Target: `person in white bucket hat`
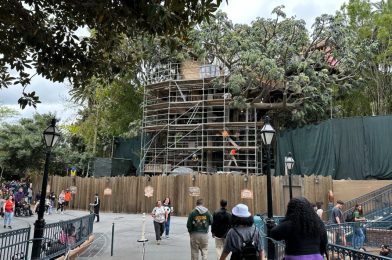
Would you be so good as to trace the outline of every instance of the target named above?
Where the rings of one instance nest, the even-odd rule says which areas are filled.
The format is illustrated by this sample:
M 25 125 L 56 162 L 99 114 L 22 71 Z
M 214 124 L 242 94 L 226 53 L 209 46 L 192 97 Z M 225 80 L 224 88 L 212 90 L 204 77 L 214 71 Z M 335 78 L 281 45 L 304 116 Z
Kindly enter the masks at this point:
M 262 247 L 262 240 L 259 232 L 255 226 L 252 214 L 250 213 L 247 205 L 243 204 L 237 204 L 232 210 L 232 216 L 231 221 L 232 227 L 227 234 L 226 239 L 225 245 L 220 260 L 225 260 L 231 251 L 232 254 L 230 260 L 240 260 L 244 259 L 255 260 L 263 260 Z

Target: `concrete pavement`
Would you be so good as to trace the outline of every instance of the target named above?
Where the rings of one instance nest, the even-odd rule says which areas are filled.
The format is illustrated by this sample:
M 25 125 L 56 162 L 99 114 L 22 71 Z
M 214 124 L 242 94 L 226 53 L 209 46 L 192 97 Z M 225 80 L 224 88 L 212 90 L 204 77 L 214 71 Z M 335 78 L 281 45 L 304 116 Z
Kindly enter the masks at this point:
M 95 238 L 92 244 L 76 259 L 86 259 L 91 258 L 98 259 L 143 259 L 143 243 L 137 242 L 141 235 L 143 218 L 141 214 L 105 213 L 100 213 L 100 222 L 94 224 L 94 234 Z M 163 239 L 160 245 L 156 245 L 155 235 L 152 217 L 146 213 L 145 232 L 145 236 L 149 241 L 145 243 L 145 259 L 176 260 L 181 260 L 190 259 L 190 254 L 189 235 L 186 228 L 187 217 L 179 217 L 173 216 L 171 219 L 170 239 Z M 45 222 L 50 223 L 80 217 L 89 213 L 86 211 L 78 211 L 70 210 L 62 214 L 45 215 Z M 13 219 L 12 227 L 14 229 L 32 226 L 37 218 L 36 214 L 30 217 L 18 217 Z M 214 239 L 210 236 L 209 243 L 209 255 L 208 259 L 216 259 Z M 113 222 L 114 224 L 114 238 L 113 257 L 111 257 L 111 235 Z M 9 229 L 4 229 L 1 224 L 0 232 L 9 231 Z M 33 228 L 30 235 L 33 236 Z
M 102 213 L 100 222 L 94 224 L 95 240 L 90 247 L 76 259 L 86 259 L 90 257 L 94 257 L 94 259 L 143 259 L 143 243 L 136 241 L 141 238 L 142 224 L 142 214 L 126 214 Z M 187 217 L 172 217 L 171 222 L 170 239 L 162 239 L 161 244 L 157 245 L 156 243 L 152 217 L 146 214 L 145 232 L 145 236 L 149 241 L 145 243 L 145 259 L 176 260 L 190 259 L 190 254 L 189 235 L 186 228 Z M 209 244 L 209 255 L 208 259 L 216 259 L 214 238 L 210 237 Z M 114 223 L 114 238 L 113 257 L 111 257 L 111 235 L 112 223 Z

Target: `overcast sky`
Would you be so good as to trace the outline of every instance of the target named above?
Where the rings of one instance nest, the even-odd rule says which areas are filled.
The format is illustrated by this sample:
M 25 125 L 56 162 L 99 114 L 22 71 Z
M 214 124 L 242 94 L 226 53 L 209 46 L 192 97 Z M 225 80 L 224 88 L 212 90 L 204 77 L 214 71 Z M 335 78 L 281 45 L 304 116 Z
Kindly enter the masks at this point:
M 285 5 L 285 11 L 288 16 L 295 16 L 299 19 L 304 19 L 309 29 L 312 25 L 315 17 L 325 13 L 332 14 L 336 12 L 346 0 L 287 0 L 229 0 L 229 4 L 223 3 L 221 9 L 227 13 L 229 18 L 235 23 L 249 23 L 257 17 L 269 17 L 273 8 L 279 5 Z M 13 122 L 22 117 L 30 117 L 35 113 L 46 113 L 50 112 L 55 113 L 62 123 L 71 122 L 76 116 L 77 107 L 66 101 L 69 97 L 68 92 L 70 87 L 65 84 L 51 82 L 36 75 L 32 80 L 31 85 L 26 88 L 26 92 L 36 91 L 42 103 L 38 105 L 37 110 L 31 107 L 27 107 L 23 110 L 20 109 L 17 102 L 22 92 L 22 88 L 17 86 L 12 86 L 8 89 L 0 89 L 0 104 L 15 108 L 20 114 L 19 116 L 6 121 Z

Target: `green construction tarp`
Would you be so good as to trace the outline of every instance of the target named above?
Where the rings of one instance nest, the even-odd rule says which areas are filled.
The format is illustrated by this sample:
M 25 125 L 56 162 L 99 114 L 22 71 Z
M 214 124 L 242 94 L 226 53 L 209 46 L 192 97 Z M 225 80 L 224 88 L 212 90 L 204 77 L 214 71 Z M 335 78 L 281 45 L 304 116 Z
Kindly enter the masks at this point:
M 293 174 L 308 175 L 316 174 L 326 176 L 330 175 L 334 179 L 392 179 L 392 116 L 378 116 L 376 117 L 361 117 L 337 119 L 332 119 L 321 123 L 317 125 L 309 125 L 299 129 L 290 130 L 279 133 L 277 137 L 276 170 L 276 175 L 283 175 L 285 171 L 284 158 L 290 151 L 295 161 L 294 169 L 292 171 Z

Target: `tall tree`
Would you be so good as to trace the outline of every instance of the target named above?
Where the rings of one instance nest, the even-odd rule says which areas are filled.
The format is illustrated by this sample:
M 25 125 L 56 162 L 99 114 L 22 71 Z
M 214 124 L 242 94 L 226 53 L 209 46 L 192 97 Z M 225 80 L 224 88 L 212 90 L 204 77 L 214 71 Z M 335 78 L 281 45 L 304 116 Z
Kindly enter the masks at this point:
M 43 169 L 45 153 L 45 147 L 42 134 L 49 124 L 54 115 L 50 114 L 43 115 L 35 114 L 32 120 L 24 118 L 15 124 L 4 123 L 0 128 L 0 163 L 5 176 L 18 175 L 22 176 L 29 173 L 40 173 Z M 64 175 L 67 171 L 67 167 L 72 165 L 78 167 L 82 170 L 86 167 L 88 159 L 92 156 L 86 152 L 82 141 L 75 136 L 70 134 L 62 129 L 62 135 L 58 144 L 53 148 L 50 169 L 50 174 L 59 174 Z
M 371 98 L 367 102 L 371 108 L 373 115 L 381 115 L 390 114 L 392 110 L 392 41 L 391 37 L 392 33 L 392 0 L 384 0 L 374 3 L 367 0 L 351 0 L 344 7 L 349 17 L 350 25 L 350 29 L 357 34 L 357 45 L 359 49 L 357 57 L 357 63 L 362 65 L 360 73 L 364 82 L 362 95 Z
M 330 113 L 333 89 L 337 87 L 340 93 L 342 89 L 348 89 L 356 84 L 357 70 L 349 45 L 353 36 L 349 31 L 343 15 L 339 12 L 335 15 L 324 15 L 317 18 L 313 26 L 313 31 L 309 34 L 306 29 L 304 21 L 291 17 L 286 17 L 282 5 L 272 11 L 276 18 L 270 19 L 258 18 L 250 25 L 233 25 L 227 18 L 225 14 L 220 13 L 208 24 L 204 24 L 194 34 L 197 49 L 204 49 L 204 56 L 210 60 L 217 62 L 229 71 L 228 87 L 233 96 L 232 105 L 239 108 L 254 107 L 274 114 L 274 118 L 280 118 L 283 126 L 294 126 L 326 119 Z

